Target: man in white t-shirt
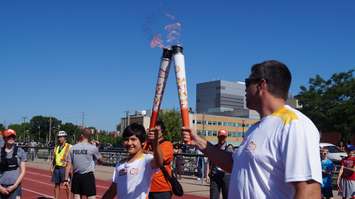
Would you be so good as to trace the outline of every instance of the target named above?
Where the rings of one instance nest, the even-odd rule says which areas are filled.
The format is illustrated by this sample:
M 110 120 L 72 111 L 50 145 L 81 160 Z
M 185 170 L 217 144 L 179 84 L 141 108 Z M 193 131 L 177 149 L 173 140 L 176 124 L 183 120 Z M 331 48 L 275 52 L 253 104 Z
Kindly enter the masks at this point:
M 192 139 L 196 146 L 206 154 L 208 158 L 227 172 L 232 172 L 230 182 L 228 198 L 235 199 L 316 199 L 321 197 L 320 185 L 322 178 L 319 151 L 319 133 L 313 122 L 300 112 L 286 105 L 285 106 L 291 81 L 291 74 L 286 65 L 277 61 L 272 60 L 256 64 L 252 67 L 250 76 L 245 80 L 246 92 L 246 99 L 247 107 L 256 111 L 261 115 L 261 120 L 249 128 L 243 141 L 237 151 L 232 153 L 217 149 L 189 129 L 183 127 L 183 135 L 185 141 Z

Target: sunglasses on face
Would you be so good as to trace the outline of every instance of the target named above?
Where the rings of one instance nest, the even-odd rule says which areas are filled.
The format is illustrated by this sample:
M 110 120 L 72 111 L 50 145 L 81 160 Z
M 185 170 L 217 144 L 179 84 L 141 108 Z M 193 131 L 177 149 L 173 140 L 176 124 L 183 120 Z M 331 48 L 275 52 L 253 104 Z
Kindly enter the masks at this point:
M 250 86 L 252 84 L 258 83 L 259 82 L 265 78 L 246 78 L 245 80 L 245 84 L 246 88 Z M 266 78 L 265 80 L 267 81 Z
M 15 135 L 11 135 L 4 138 L 7 139 L 12 139 L 10 138 L 14 139 L 17 137 Z

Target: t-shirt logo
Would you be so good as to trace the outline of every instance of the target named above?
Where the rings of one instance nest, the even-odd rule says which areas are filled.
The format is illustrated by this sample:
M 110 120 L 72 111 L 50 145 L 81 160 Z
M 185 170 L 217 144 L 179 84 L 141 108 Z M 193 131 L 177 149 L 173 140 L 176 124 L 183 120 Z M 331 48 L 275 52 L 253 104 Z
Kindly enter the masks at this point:
M 131 169 L 130 170 L 130 175 L 137 175 L 139 171 L 139 169 L 137 168 L 133 168 Z
M 127 169 L 124 168 L 124 169 L 119 170 L 119 176 L 122 176 L 127 175 Z

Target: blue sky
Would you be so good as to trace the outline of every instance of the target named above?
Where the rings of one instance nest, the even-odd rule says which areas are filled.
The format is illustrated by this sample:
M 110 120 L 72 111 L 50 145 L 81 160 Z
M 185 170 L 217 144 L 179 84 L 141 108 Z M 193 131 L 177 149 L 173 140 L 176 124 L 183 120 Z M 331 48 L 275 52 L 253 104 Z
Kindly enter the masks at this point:
M 65 122 L 70 121 L 76 123 L 81 123 L 81 112 L 85 112 L 85 124 L 112 131 L 125 110 L 151 109 L 161 49 L 149 47 L 150 35 L 143 29 L 149 26 L 153 32 L 163 32 L 163 26 L 166 20 L 164 13 L 169 13 L 177 17 L 182 24 L 181 41 L 185 49 L 186 65 L 190 106 L 195 107 L 195 83 L 219 79 L 234 81 L 243 80 L 249 74 L 250 66 L 267 59 L 277 59 L 287 64 L 293 74 L 292 93 L 297 94 L 301 85 L 307 85 L 309 78 L 319 74 L 328 79 L 332 73 L 350 70 L 355 64 L 355 1 L 351 0 L 336 1 L 332 0 L 294 1 L 269 0 L 235 1 L 230 0 L 208 1 L 196 0 L 164 1 L 152 0 L 144 1 L 132 0 L 128 1 L 106 0 L 63 0 L 59 1 L 37 0 L 25 1 L 13 0 L 0 2 L 0 84 L 1 88 L 0 107 L 0 122 L 13 123 L 21 122 L 23 116 L 31 117 L 38 114 L 55 116 Z M 178 101 L 174 74 L 171 72 L 162 108 L 178 107 Z

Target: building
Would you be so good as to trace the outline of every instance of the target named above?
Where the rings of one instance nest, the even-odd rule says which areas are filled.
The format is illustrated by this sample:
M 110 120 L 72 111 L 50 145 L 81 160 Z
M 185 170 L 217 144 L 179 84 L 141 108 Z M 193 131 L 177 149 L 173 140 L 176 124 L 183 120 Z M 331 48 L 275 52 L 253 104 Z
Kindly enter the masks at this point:
M 237 147 L 242 141 L 245 133 L 251 125 L 258 121 L 257 119 L 253 119 L 236 117 L 225 116 L 206 114 L 190 113 L 190 127 L 192 131 L 203 137 L 207 140 L 213 143 L 217 143 L 217 132 L 220 130 L 227 130 L 229 134 L 227 139 L 227 143 L 232 144 Z M 141 112 L 137 112 L 132 115 L 128 115 L 125 117 L 121 118 L 121 133 L 129 124 L 136 123 L 142 124 L 145 128 L 149 128 L 150 120 L 150 113 L 143 111 Z
M 251 118 L 255 119 L 259 119 L 258 113 L 252 110 L 247 109 L 246 105 L 245 94 L 245 82 L 233 82 L 221 80 L 216 80 L 197 84 L 196 93 L 196 112 L 200 113 L 224 116 L 239 117 Z
M 224 130 L 228 131 L 228 135 L 227 142 L 228 144 L 232 144 L 237 147 L 242 142 L 243 138 L 249 127 L 258 121 L 257 119 L 244 118 L 238 117 L 223 116 L 206 114 L 201 114 L 197 113 L 195 114 L 190 114 L 190 119 L 191 123 L 190 125 L 192 130 L 212 143 L 217 143 L 218 139 L 217 138 L 217 134 L 219 130 Z
M 121 128 L 120 132 L 124 132 L 122 131 L 129 125 L 133 123 L 137 123 L 142 125 L 147 129 L 149 128 L 150 120 L 150 112 L 144 111 L 136 111 L 134 114 L 130 115 L 127 112 L 127 115 L 125 117 L 121 118 L 120 122 L 120 126 Z

